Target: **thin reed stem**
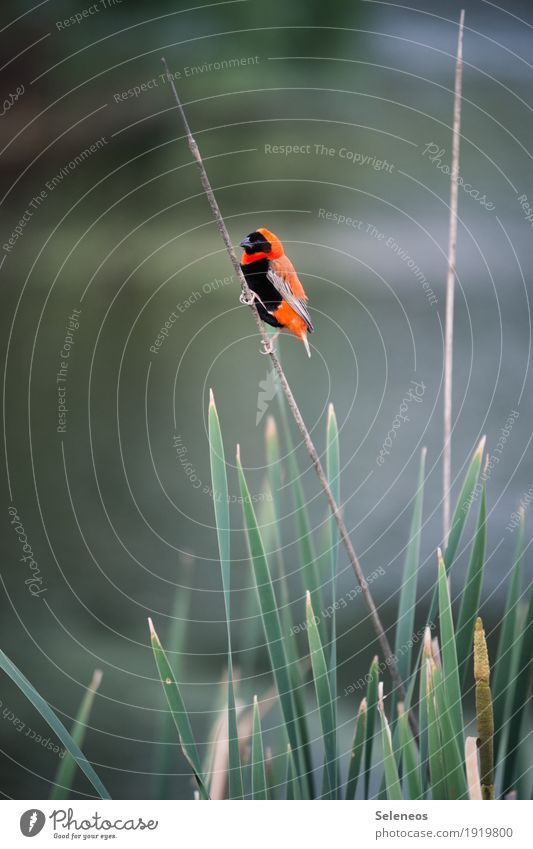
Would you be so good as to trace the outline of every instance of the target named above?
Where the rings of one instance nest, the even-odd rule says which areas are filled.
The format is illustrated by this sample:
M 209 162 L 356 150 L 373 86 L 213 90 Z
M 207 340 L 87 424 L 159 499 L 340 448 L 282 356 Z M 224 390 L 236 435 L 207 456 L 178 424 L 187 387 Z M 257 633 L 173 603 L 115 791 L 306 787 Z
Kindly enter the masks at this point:
M 456 265 L 458 191 L 460 141 L 463 56 L 464 10 L 461 10 L 459 25 L 458 41 L 456 61 L 453 121 L 452 153 L 449 219 L 448 259 L 446 293 L 445 328 L 444 395 L 444 434 L 443 457 L 443 539 L 446 546 L 448 539 L 450 520 L 451 456 L 453 364 L 453 339 L 455 283 Z

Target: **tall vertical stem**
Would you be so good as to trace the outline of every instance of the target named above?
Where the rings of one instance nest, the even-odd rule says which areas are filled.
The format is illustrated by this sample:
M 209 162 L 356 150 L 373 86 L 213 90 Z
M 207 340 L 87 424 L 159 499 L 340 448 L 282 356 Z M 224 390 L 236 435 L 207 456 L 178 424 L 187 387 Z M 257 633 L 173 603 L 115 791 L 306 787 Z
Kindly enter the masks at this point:
M 457 218 L 460 136 L 463 57 L 464 10 L 461 10 L 459 28 L 455 75 L 455 89 L 454 98 L 450 206 L 448 250 L 448 261 L 446 293 L 444 385 L 444 435 L 443 458 L 443 541 L 446 546 L 448 539 L 450 520 L 451 454 L 452 410 L 453 362 L 453 338 L 457 232 Z

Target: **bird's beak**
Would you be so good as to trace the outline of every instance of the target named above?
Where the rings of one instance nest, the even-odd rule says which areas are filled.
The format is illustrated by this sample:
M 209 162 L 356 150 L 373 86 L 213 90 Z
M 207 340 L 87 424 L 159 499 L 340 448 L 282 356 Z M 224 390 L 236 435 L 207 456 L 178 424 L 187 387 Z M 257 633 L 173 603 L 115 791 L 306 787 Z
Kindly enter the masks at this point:
M 250 241 L 249 237 L 245 237 L 240 243 L 240 247 L 247 248 L 252 248 L 252 244 Z

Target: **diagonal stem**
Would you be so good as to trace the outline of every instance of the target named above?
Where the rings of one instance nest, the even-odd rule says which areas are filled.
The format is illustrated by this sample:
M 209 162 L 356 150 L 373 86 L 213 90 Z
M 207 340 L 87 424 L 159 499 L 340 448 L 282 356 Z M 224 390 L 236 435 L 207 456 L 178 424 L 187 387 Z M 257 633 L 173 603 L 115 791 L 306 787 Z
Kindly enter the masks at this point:
M 383 652 L 384 658 L 400 700 L 405 699 L 405 692 L 397 667 L 395 658 L 357 556 L 352 544 L 339 507 L 336 503 L 325 474 L 317 451 L 308 431 L 281 365 L 273 349 L 268 345 L 269 339 L 258 312 L 250 290 L 233 247 L 227 228 L 214 194 L 197 144 L 191 132 L 186 115 L 177 92 L 173 77 L 169 72 L 166 61 L 163 57 L 162 62 L 184 125 L 189 148 L 198 167 L 202 184 L 220 234 L 223 240 L 246 299 L 254 316 L 259 332 L 268 352 L 290 409 L 302 436 L 306 448 L 328 502 L 357 580 L 360 586 L 371 617 L 372 623 Z M 411 722 L 416 724 L 414 718 L 410 712 Z

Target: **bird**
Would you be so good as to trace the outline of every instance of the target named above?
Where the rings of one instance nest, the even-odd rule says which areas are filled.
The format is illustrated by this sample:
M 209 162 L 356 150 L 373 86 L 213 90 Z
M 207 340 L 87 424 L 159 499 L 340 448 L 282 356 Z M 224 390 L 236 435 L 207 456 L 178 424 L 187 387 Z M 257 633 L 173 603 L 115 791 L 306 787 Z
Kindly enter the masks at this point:
M 251 302 L 243 292 L 240 297 L 241 303 L 249 304 L 255 302 L 259 315 L 263 322 L 278 330 L 271 338 L 263 353 L 272 353 L 274 342 L 284 328 L 289 331 L 302 341 L 310 358 L 311 353 L 307 337 L 314 329 L 307 306 L 308 298 L 291 261 L 286 255 L 281 240 L 267 229 L 260 227 L 242 240 L 239 245 L 244 249 L 240 262 L 240 266 L 251 293 Z

